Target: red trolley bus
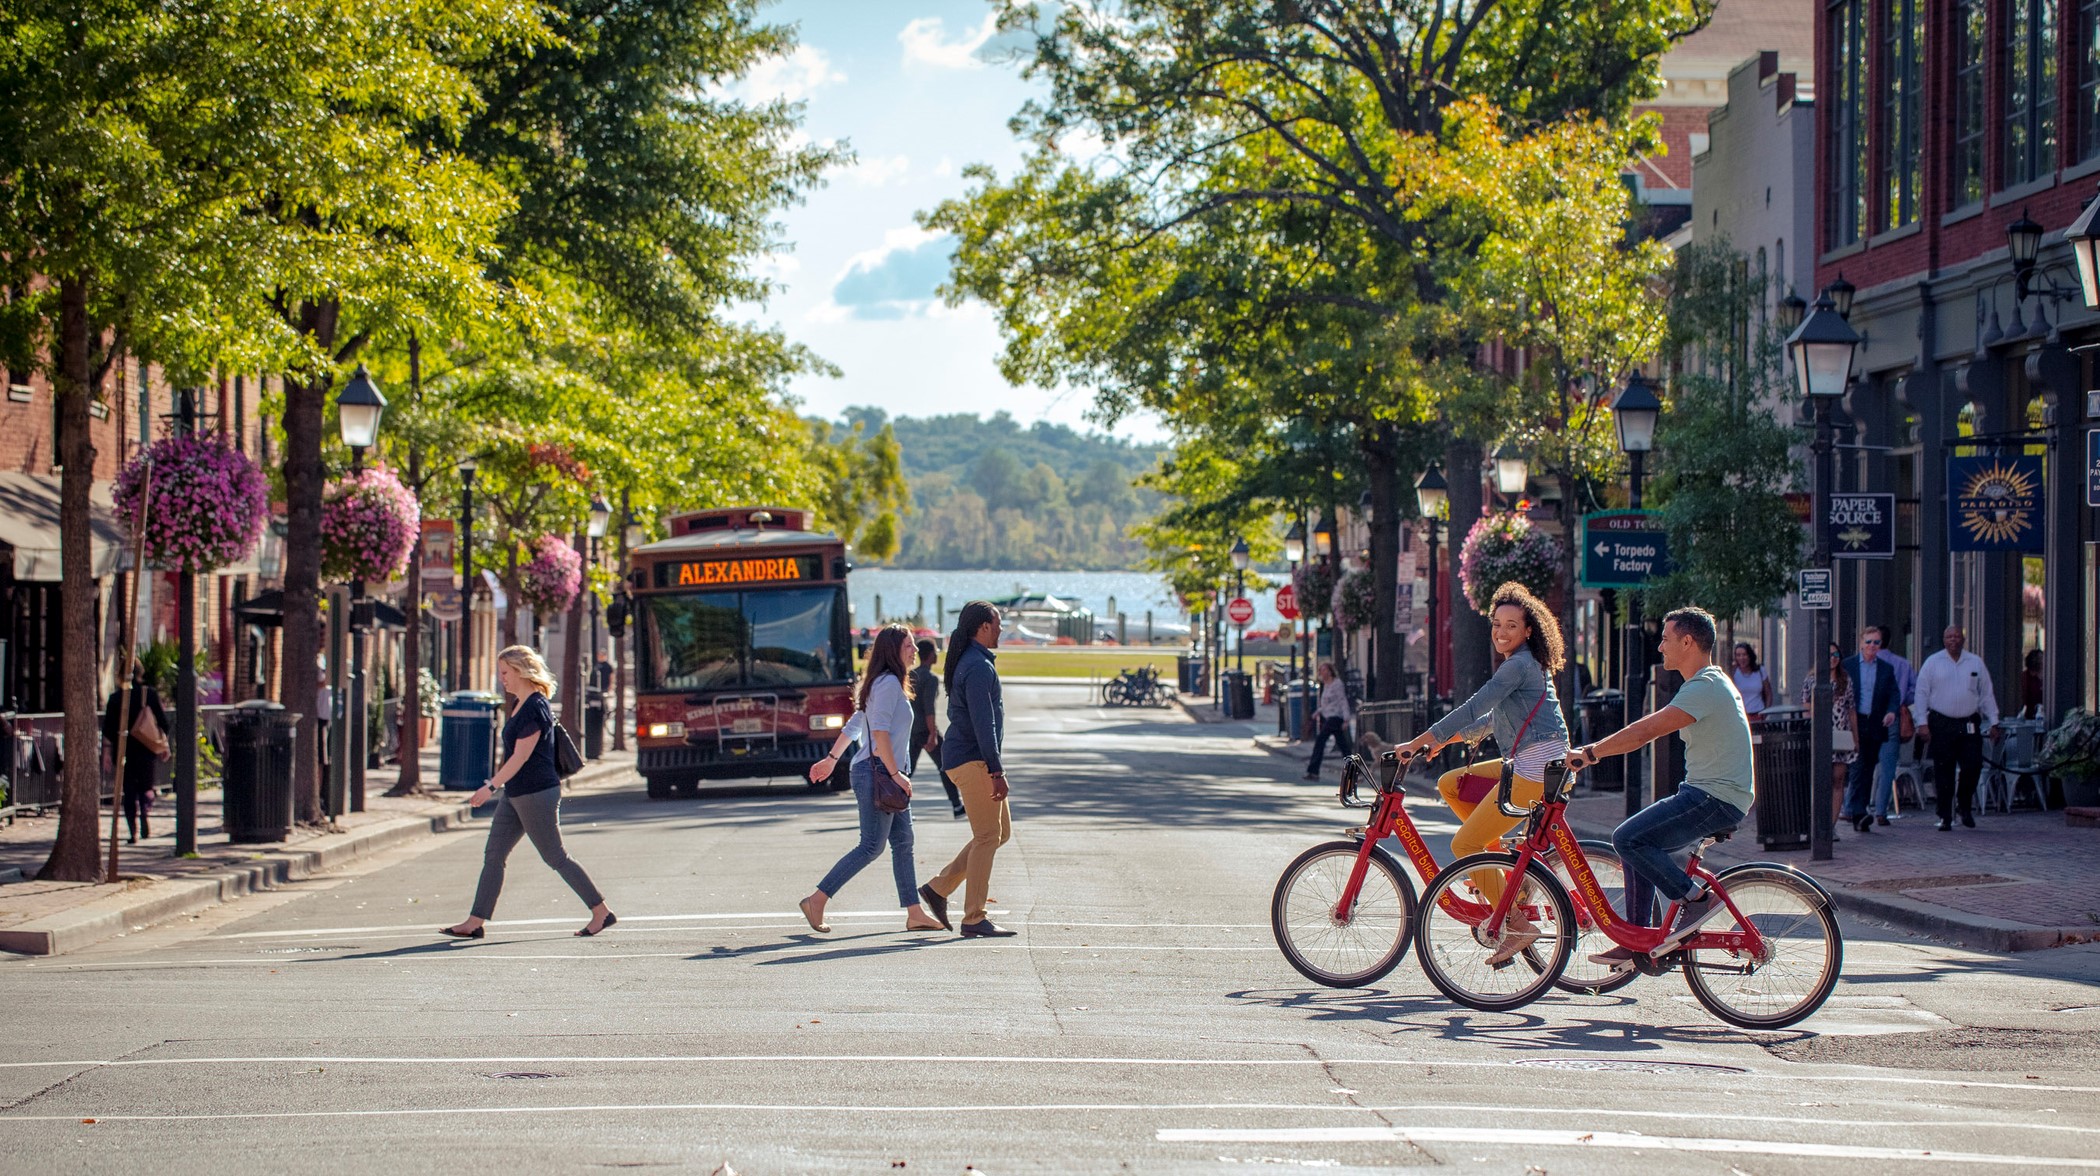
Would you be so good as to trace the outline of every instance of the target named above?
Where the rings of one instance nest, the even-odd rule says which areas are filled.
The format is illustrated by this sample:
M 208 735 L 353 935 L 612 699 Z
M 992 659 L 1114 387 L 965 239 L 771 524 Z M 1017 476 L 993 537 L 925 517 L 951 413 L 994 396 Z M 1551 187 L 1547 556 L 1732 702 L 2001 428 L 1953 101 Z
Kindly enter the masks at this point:
M 652 798 L 695 793 L 702 779 L 806 774 L 850 716 L 853 662 L 846 580 L 850 567 L 842 540 L 810 529 L 809 511 L 778 508 L 738 507 L 685 513 L 669 519 L 670 537 L 634 549 L 629 574 L 636 630 L 638 766 Z

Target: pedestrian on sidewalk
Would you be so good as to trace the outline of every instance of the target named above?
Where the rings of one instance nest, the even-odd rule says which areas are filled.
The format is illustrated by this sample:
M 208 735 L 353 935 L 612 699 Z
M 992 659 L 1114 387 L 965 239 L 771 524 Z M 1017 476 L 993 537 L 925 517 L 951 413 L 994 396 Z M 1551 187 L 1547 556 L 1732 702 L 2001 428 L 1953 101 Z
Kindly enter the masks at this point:
M 994 652 L 1000 641 L 1001 621 L 997 608 L 987 600 L 966 603 L 948 640 L 943 676 L 948 695 L 948 727 L 943 737 L 940 763 L 956 783 L 973 836 L 952 861 L 918 891 L 935 918 L 948 927 L 948 899 L 959 887 L 965 890 L 965 912 L 959 930 L 964 937 L 1007 937 L 1016 933 L 993 924 L 987 913 L 990 874 L 996 851 L 1011 838 L 1009 788 L 1001 756 L 1003 741 L 1003 697 Z
M 1769 674 L 1761 667 L 1755 648 L 1747 643 L 1736 643 L 1733 654 L 1733 667 L 1729 675 L 1743 702 L 1746 713 L 1752 723 L 1761 721 L 1763 711 L 1774 704 L 1774 688 Z
M 965 819 L 965 808 L 955 784 L 946 772 L 939 770 L 939 752 L 938 713 L 936 709 L 940 690 L 940 678 L 933 668 L 939 659 L 935 641 L 921 638 L 916 642 L 917 662 L 911 672 L 913 723 L 910 745 L 910 774 L 916 778 L 922 751 L 934 752 L 933 762 L 949 801 L 954 820 Z
M 1943 633 L 1943 648 L 1926 659 L 1918 674 L 1914 712 L 1934 766 L 1934 787 L 1939 831 L 1950 831 L 1957 811 L 1964 828 L 1974 828 L 1973 802 L 1982 762 L 1982 741 L 1986 730 L 1994 740 L 2000 736 L 2000 717 L 1991 676 L 1981 657 L 1965 651 L 1965 634 L 1959 626 L 1948 626 Z
M 1398 748 L 1404 757 L 1436 750 L 1470 735 L 1476 742 L 1491 730 L 1505 756 L 1445 772 L 1438 784 L 1439 793 L 1462 823 L 1451 844 L 1454 858 L 1500 849 L 1500 838 L 1525 818 L 1504 816 L 1495 800 L 1501 781 L 1510 780 L 1512 804 L 1530 808 L 1543 799 L 1545 765 L 1568 754 L 1568 736 L 1552 679 L 1566 664 L 1563 635 L 1550 609 L 1520 583 L 1508 582 L 1497 588 L 1491 604 L 1491 642 L 1503 662 L 1480 689 L 1427 730 Z M 1500 945 L 1487 962 L 1493 967 L 1507 962 L 1538 939 L 1540 930 L 1519 912 L 1511 910 Z M 1488 902 L 1499 902 L 1504 887 L 1501 872 L 1489 868 L 1472 874 L 1473 884 Z
M 1878 626 L 1867 626 L 1859 635 L 1857 653 L 1845 659 L 1844 668 L 1852 686 L 1857 717 L 1857 754 L 1850 763 L 1840 819 L 1853 825 L 1860 833 L 1871 833 L 1874 823 L 1870 805 L 1883 749 L 1897 739 L 1902 689 L 1893 665 L 1880 656 L 1884 641 Z
M 1851 770 L 1858 758 L 1859 717 L 1854 701 L 1855 695 L 1851 678 L 1845 671 L 1843 657 L 1834 641 L 1827 651 L 1825 674 L 1832 686 L 1832 789 L 1833 823 L 1837 821 L 1838 807 L 1842 802 Z M 1812 674 L 1804 678 L 1800 697 L 1804 706 L 1812 706 L 1815 680 Z
M 1325 747 L 1331 738 L 1338 754 L 1346 755 L 1348 751 L 1347 726 L 1353 716 L 1345 685 L 1340 681 L 1332 662 L 1322 661 L 1316 674 L 1321 684 L 1314 717 L 1317 726 L 1310 759 L 1304 776 L 1306 780 L 1319 780 Z
M 1678 922 L 1652 954 L 1658 957 L 1681 946 L 1704 922 L 1727 909 L 1674 856 L 1713 834 L 1739 826 L 1754 802 L 1752 738 L 1742 701 L 1725 674 L 1713 662 L 1717 634 L 1713 617 L 1703 609 L 1688 606 L 1666 614 L 1658 649 L 1663 667 L 1686 679 L 1669 704 L 1616 732 L 1569 754 L 1567 767 L 1577 771 L 1605 757 L 1632 751 L 1674 732 L 1683 740 L 1685 776 L 1677 791 L 1624 820 L 1611 837 L 1625 867 L 1627 916 L 1635 925 L 1653 924 L 1653 895 L 1658 891 L 1680 905 Z M 1635 967 L 1636 955 L 1625 947 L 1616 947 L 1588 958 L 1618 970 Z
M 1916 736 L 1911 711 L 1915 701 L 1916 670 L 1910 661 L 1894 649 L 1892 630 L 1887 624 L 1875 625 L 1881 641 L 1879 659 L 1893 670 L 1898 683 L 1900 696 L 1895 734 L 1883 744 L 1876 768 L 1870 809 L 1876 826 L 1887 826 L 1890 822 L 1894 785 L 1902 748 Z
M 892 623 L 882 626 L 874 640 L 855 695 L 856 709 L 825 758 L 812 765 L 809 775 L 813 784 L 829 779 L 846 747 L 858 744 L 849 771 L 859 815 L 859 842 L 841 857 L 799 906 L 811 928 L 821 933 L 831 930 L 823 918 L 826 905 L 844 885 L 880 855 L 885 841 L 889 846 L 900 905 L 906 912 L 906 930 L 942 930 L 945 925 L 921 907 L 913 860 L 914 836 L 910 809 L 892 813 L 876 806 L 875 771 L 886 771 L 910 798 L 911 783 L 897 750 L 910 744 L 914 727 L 913 699 L 908 667 L 911 632 L 905 625 Z
M 119 735 L 128 740 L 121 786 L 121 802 L 127 829 L 127 843 L 135 845 L 140 836 L 151 837 L 149 816 L 158 763 L 173 755 L 168 734 L 172 729 L 157 691 L 145 681 L 143 669 L 134 665 L 128 711 L 119 715 L 121 689 L 110 694 L 102 714 L 103 762 L 105 772 L 114 771 L 114 751 Z M 159 735 L 157 746 L 141 740 L 137 735 L 141 713 L 150 714 Z
M 613 926 L 617 920 L 583 868 L 566 854 L 559 831 L 560 778 L 556 766 L 554 744 L 555 723 L 550 703 L 555 681 L 540 655 L 528 646 L 514 644 L 497 654 L 500 686 L 515 702 L 503 729 L 506 760 L 491 778 L 471 795 L 470 803 L 477 807 L 495 797 L 498 805 L 490 827 L 482 869 L 469 918 L 459 924 L 441 929 L 443 935 L 479 940 L 500 896 L 508 857 L 522 837 L 529 837 L 544 863 L 556 871 L 590 910 L 591 920 L 574 935 L 590 938 Z

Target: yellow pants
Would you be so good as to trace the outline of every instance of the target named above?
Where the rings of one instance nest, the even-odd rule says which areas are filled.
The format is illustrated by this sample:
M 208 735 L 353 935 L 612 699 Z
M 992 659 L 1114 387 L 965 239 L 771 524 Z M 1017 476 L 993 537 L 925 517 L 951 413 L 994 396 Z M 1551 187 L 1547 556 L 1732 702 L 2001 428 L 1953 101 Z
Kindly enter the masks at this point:
M 1439 780 L 1438 789 L 1444 801 L 1462 821 L 1461 828 L 1453 837 L 1452 848 L 1454 858 L 1501 849 L 1500 839 L 1525 818 L 1508 817 L 1499 810 L 1493 790 L 1476 803 L 1459 799 L 1460 779 L 1466 775 L 1483 775 L 1499 780 L 1504 760 L 1495 758 L 1445 773 Z M 1527 808 L 1537 805 L 1543 799 L 1544 783 L 1515 776 L 1512 789 L 1512 803 Z M 1475 885 L 1490 902 L 1499 901 L 1503 890 L 1503 874 L 1493 870 L 1482 870 L 1471 875 Z
M 985 921 L 989 876 L 996 850 L 1011 838 L 1010 810 L 1005 798 L 994 800 L 992 779 L 984 761 L 969 761 L 947 773 L 962 797 L 973 836 L 952 861 L 926 885 L 935 892 L 947 898 L 960 886 L 965 889 L 964 924 Z

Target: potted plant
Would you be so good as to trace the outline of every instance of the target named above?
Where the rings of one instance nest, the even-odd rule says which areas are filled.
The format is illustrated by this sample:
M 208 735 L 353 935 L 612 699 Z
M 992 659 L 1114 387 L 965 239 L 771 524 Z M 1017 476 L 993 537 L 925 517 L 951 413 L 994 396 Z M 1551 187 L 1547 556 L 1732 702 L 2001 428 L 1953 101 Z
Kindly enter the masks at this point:
M 442 689 L 439 682 L 428 667 L 420 667 L 419 672 L 418 699 L 421 733 L 420 746 L 429 747 L 434 741 L 435 729 L 442 703 Z
M 2062 782 L 2066 806 L 2087 807 L 2100 806 L 2100 714 L 2081 710 L 2074 710 L 2067 713 L 2059 724 L 2049 732 L 2037 757 L 2039 765 Z

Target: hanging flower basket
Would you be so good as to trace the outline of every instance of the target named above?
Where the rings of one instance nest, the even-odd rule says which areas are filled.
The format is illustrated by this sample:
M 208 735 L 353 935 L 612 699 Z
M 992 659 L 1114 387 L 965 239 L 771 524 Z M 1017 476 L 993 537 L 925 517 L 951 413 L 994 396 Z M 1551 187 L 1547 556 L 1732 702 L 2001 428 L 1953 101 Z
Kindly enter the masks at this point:
M 1465 540 L 1460 557 L 1460 575 L 1466 599 L 1477 612 L 1487 615 L 1494 592 L 1504 582 L 1517 581 L 1542 599 L 1551 598 L 1563 555 L 1559 540 L 1533 527 L 1527 518 L 1510 512 L 1484 517 L 1475 523 Z
M 420 527 L 420 508 L 413 494 L 384 466 L 357 472 L 332 485 L 324 501 L 321 523 L 323 577 L 333 580 L 389 581 L 401 572 L 415 546 Z
M 573 547 L 560 537 L 548 534 L 535 541 L 533 557 L 520 569 L 520 598 L 539 614 L 559 613 L 570 606 L 581 589 L 582 559 Z
M 203 573 L 237 562 L 254 548 L 268 517 L 267 482 L 252 461 L 215 434 L 195 434 L 158 441 L 120 471 L 113 493 L 114 507 L 126 531 L 136 541 L 141 483 L 149 485 L 145 524 L 146 556 L 151 565 Z M 153 466 L 149 484 L 144 476 L 148 461 Z
M 1334 588 L 1332 598 L 1333 612 L 1338 624 L 1343 628 L 1357 630 L 1371 627 L 1375 620 L 1375 578 L 1369 569 L 1359 569 L 1345 573 Z
M 1336 570 L 1327 561 L 1309 557 L 1293 570 L 1293 581 L 1298 600 L 1309 618 L 1322 615 L 1331 605 L 1337 581 Z

